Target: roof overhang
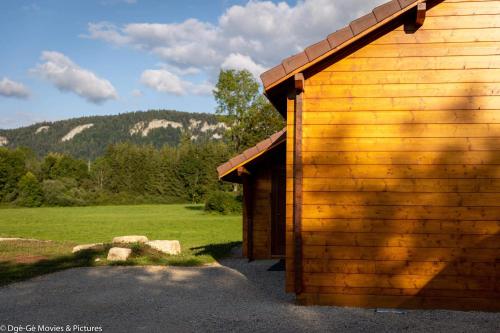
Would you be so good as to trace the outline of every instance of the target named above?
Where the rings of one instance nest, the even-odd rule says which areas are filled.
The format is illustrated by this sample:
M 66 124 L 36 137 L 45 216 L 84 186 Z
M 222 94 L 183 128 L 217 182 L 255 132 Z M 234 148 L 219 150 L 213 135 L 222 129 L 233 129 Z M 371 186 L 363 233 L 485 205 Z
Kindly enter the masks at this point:
M 413 9 L 426 2 L 426 0 L 393 0 L 375 8 L 371 13 L 352 21 L 349 25 L 331 34 L 325 39 L 308 47 L 303 51 L 285 59 L 278 65 L 261 74 L 261 78 L 266 95 L 274 106 L 283 114 L 284 110 L 281 104 L 286 103 L 276 99 L 275 96 L 282 96 L 282 92 L 287 90 L 281 86 L 289 86 L 285 83 L 296 74 L 303 72 L 313 66 L 345 49 L 359 40 Z M 419 18 L 415 14 L 416 22 L 419 22 Z
M 227 162 L 219 166 L 217 169 L 220 180 L 228 181 L 237 183 L 241 183 L 241 176 L 238 171 L 239 169 L 244 168 L 249 164 L 256 162 L 273 150 L 286 142 L 286 129 L 283 129 L 270 137 L 260 142 L 255 146 L 246 150 L 241 154 L 237 155 Z

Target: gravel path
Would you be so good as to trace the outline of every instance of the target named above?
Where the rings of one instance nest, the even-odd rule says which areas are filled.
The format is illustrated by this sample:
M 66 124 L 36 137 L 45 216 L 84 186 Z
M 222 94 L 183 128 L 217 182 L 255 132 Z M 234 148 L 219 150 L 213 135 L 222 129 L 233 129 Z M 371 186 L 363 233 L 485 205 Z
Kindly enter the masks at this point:
M 104 332 L 218 332 L 225 331 L 262 332 L 325 332 L 393 332 L 398 331 L 421 332 L 500 332 L 500 314 L 490 313 L 443 311 L 408 311 L 403 314 L 387 313 L 376 313 L 372 310 L 329 307 L 301 307 L 293 304 L 293 297 L 282 292 L 284 272 L 267 272 L 266 269 L 275 261 L 260 261 L 249 264 L 242 259 L 229 259 L 222 262 L 223 266 L 214 266 L 194 268 L 172 267 L 105 267 L 72 269 L 0 288 L 0 325 L 11 325 L 44 324 L 49 326 L 70 325 L 101 326 Z

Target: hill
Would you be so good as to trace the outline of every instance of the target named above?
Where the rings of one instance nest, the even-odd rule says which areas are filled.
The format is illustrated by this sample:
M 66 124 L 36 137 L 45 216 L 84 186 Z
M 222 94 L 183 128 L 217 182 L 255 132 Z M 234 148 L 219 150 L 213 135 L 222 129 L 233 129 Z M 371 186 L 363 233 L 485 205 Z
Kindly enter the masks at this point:
M 0 130 L 0 145 L 12 148 L 19 147 L 27 147 L 33 150 L 39 157 L 51 152 L 60 152 L 70 154 L 78 158 L 91 160 L 103 154 L 107 146 L 114 143 L 127 142 L 138 144 L 150 144 L 158 148 L 166 145 L 177 146 L 183 134 L 188 135 L 193 141 L 216 140 L 220 139 L 226 128 L 224 124 L 219 122 L 213 114 L 192 113 L 169 110 L 152 110 L 150 111 L 125 113 L 117 115 L 84 117 L 52 122 L 44 122 L 16 129 Z

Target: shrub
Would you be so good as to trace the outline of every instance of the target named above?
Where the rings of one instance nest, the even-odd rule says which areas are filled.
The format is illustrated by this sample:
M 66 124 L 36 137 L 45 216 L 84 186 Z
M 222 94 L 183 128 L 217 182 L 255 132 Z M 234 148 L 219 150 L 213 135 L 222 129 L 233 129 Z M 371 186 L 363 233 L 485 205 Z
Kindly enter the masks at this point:
M 205 211 L 221 213 L 222 214 L 230 214 L 241 213 L 242 209 L 242 205 L 241 198 L 229 193 L 221 191 L 215 191 L 209 195 L 206 201 L 205 206 Z
M 82 189 L 76 188 L 77 184 L 74 179 L 66 178 L 62 178 L 57 180 L 45 180 L 42 185 L 44 197 L 44 201 L 46 205 L 55 206 L 82 206 L 86 204 L 86 191 Z
M 42 205 L 43 199 L 43 191 L 41 186 L 37 178 L 30 172 L 28 172 L 21 178 L 18 184 L 18 188 L 19 194 L 17 201 L 19 205 L 26 207 L 38 207 Z

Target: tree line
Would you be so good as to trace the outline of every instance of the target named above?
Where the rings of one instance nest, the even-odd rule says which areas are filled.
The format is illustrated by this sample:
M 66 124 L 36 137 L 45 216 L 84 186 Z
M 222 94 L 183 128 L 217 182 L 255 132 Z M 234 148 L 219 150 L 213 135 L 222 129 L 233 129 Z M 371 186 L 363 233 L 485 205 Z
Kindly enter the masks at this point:
M 141 146 L 128 143 L 122 143 L 109 146 L 104 155 L 92 162 L 77 159 L 71 156 L 59 153 L 50 153 L 39 160 L 31 150 L 23 148 L 14 149 L 0 148 L 0 198 L 1 202 L 30 207 L 35 207 L 43 205 L 62 206 L 109 204 L 190 202 L 195 203 L 203 202 L 209 193 L 229 190 L 228 185 L 218 181 L 216 167 L 228 159 L 226 144 L 219 142 L 207 142 L 203 144 L 194 144 L 190 139 L 184 139 L 178 147 L 166 146 L 160 149 L 149 146 Z

